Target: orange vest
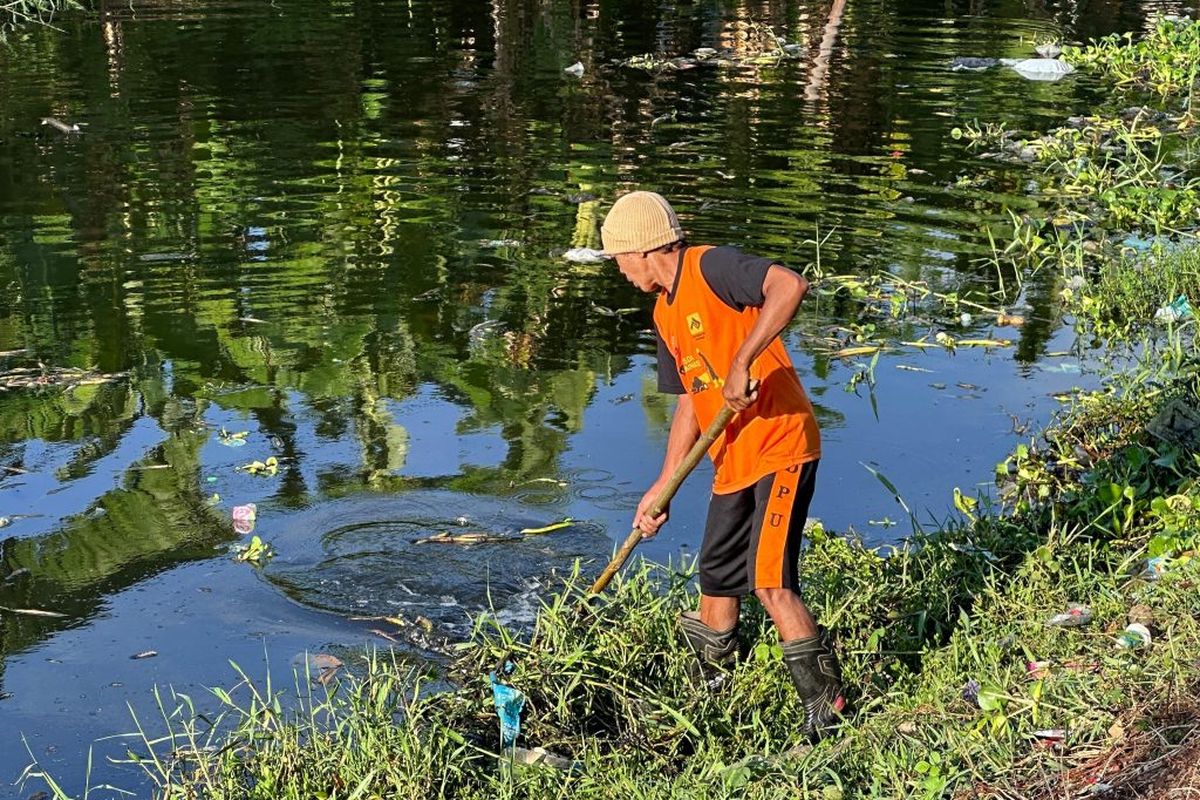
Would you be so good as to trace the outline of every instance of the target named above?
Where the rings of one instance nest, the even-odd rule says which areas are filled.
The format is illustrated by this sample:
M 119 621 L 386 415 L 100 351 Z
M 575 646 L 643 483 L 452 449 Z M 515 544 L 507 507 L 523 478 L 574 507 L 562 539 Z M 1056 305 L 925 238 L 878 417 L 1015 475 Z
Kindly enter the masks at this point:
M 812 408 L 779 336 L 775 338 L 750 367 L 750 377 L 761 382 L 758 400 L 748 409 L 737 415 L 708 451 L 716 469 L 713 492 L 722 495 L 748 487 L 764 476 L 797 464 L 820 458 L 820 433 Z M 711 247 L 689 247 L 685 252 L 673 299 L 669 302 L 665 291 L 658 296 L 654 311 L 654 322 L 674 360 L 686 392 L 691 396 L 701 431 L 707 427 L 724 404 L 722 386 L 734 357 L 759 317 L 760 308 L 750 306 L 739 312 L 725 303 L 710 289 L 700 270 L 701 255 Z

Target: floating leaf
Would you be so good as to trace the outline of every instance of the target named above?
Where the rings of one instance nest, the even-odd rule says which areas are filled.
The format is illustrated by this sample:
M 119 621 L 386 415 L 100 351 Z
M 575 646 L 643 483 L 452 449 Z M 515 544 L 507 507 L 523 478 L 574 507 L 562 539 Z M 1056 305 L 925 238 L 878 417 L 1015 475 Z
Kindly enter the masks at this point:
M 267 458 L 265 462 L 256 460 L 240 466 L 236 468 L 236 471 L 243 471 L 251 474 L 273 476 L 278 472 L 278 461 L 275 455 Z
M 836 358 L 847 358 L 865 355 L 878 354 L 882 348 L 878 345 L 873 345 L 869 346 L 861 346 L 845 348 L 832 354 Z
M 524 528 L 519 532 L 523 535 L 539 535 L 548 533 L 570 527 L 573 523 L 572 519 L 568 517 L 561 521 L 539 528 Z

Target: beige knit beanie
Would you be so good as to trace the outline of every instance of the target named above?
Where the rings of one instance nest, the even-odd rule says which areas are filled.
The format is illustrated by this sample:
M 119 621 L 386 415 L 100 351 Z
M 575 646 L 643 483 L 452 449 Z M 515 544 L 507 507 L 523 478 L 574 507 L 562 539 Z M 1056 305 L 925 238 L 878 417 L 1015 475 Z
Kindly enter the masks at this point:
M 601 233 L 604 250 L 609 255 L 635 252 L 644 253 L 683 239 L 683 232 L 676 214 L 666 200 L 656 192 L 636 191 L 619 197 L 607 215 L 601 228 Z

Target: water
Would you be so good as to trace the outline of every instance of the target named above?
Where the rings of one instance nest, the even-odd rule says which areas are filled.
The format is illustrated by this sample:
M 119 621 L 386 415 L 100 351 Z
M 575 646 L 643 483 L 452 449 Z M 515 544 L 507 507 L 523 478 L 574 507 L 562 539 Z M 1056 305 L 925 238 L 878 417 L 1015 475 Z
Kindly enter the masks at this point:
M 1027 56 L 1032 41 L 1139 28 L 1150 9 L 1181 10 L 1173 4 L 1056 5 L 850 2 L 838 22 L 826 3 L 720 4 L 384 2 L 296 3 L 101 4 L 99 20 L 65 20 L 65 32 L 32 31 L 0 52 L 0 352 L 0 367 L 72 367 L 127 376 L 65 392 L 53 385 L 0 393 L 0 465 L 0 514 L 9 517 L 0 553 L 0 606 L 54 610 L 65 617 L 0 616 L 0 796 L 26 796 L 8 785 L 33 755 L 75 792 L 92 742 L 132 728 L 126 703 L 150 719 L 154 683 L 193 693 L 235 680 L 227 660 L 285 679 L 306 652 L 392 644 L 375 633 L 381 616 L 427 617 L 437 637 L 458 638 L 482 608 L 520 624 L 577 557 L 595 569 L 627 531 L 633 505 L 656 475 L 672 407 L 654 392 L 649 303 L 607 266 L 567 264 L 558 255 L 571 246 L 598 246 L 594 221 L 620 190 L 658 188 L 674 200 L 693 241 L 737 245 L 799 267 L 818 259 L 827 272 L 892 273 L 963 293 L 1000 289 L 986 231 L 1032 203 L 1021 190 L 1029 175 L 970 155 L 948 132 L 971 119 L 1044 127 L 1097 101 L 1097 89 L 1083 76 L 1034 85 L 1003 69 L 975 74 L 948 71 L 952 56 Z M 826 445 L 814 515 L 876 543 L 896 540 L 912 526 L 866 465 L 887 475 L 922 520 L 949 514 L 952 488 L 982 489 L 1024 425 L 1050 418 L 1056 393 L 1096 382 L 1073 349 L 1048 283 L 1012 289 L 1007 297 L 1031 318 L 1009 350 L 890 351 L 878 362 L 875 393 L 845 391 L 855 367 L 820 353 L 821 338 L 858 325 L 852 305 L 813 297 L 785 338 L 819 413 Z M 700 46 L 752 48 L 750 22 L 772 25 L 805 56 L 776 64 L 652 73 L 615 65 L 643 51 L 680 55 Z M 675 503 L 671 525 L 642 552 L 677 561 L 697 548 L 711 470 L 702 465 Z M 570 517 L 578 524 L 541 539 L 468 548 L 411 542 L 445 529 L 506 533 Z M 256 502 L 259 534 L 279 552 L 262 571 L 232 560 L 231 505 Z M 994 333 L 983 315 L 967 322 L 936 316 L 894 332 L 910 339 L 945 329 L 960 337 Z M 137 770 L 104 760 L 124 753 L 123 740 L 96 743 L 96 777 L 138 788 Z M 280 474 L 258 477 L 234 468 L 274 454 Z M 85 125 L 77 137 L 37 125 L 44 115 Z M 396 644 L 406 658 L 430 658 L 421 641 Z M 247 433 L 244 447 L 222 445 L 220 429 Z M 579 60 L 582 78 L 562 72 Z

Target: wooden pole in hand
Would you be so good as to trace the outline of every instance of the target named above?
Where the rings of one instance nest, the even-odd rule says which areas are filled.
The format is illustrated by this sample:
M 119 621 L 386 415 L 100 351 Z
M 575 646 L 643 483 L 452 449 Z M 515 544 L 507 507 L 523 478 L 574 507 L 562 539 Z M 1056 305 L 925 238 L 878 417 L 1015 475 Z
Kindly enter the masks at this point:
M 657 497 L 650 511 L 650 516 L 657 517 L 670 502 L 683 482 L 703 457 L 708 449 L 722 433 L 736 413 L 730 406 L 725 405 L 698 439 Z M 641 529 L 634 527 L 630 534 L 604 570 L 591 586 L 589 592 L 594 595 L 603 592 L 611 580 L 624 564 L 643 537 Z

